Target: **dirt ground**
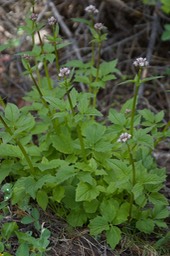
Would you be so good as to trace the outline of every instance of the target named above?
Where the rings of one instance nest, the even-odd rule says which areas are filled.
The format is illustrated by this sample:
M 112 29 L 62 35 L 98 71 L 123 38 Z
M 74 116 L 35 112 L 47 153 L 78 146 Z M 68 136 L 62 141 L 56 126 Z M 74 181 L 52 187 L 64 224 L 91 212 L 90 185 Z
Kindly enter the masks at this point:
M 72 42 L 67 49 L 60 53 L 60 60 L 62 64 L 69 60 L 77 58 L 85 61 L 90 58 L 90 52 L 88 32 L 83 26 L 70 20 L 74 17 L 87 17 L 84 11 L 85 7 L 93 3 L 99 11 L 98 22 L 102 22 L 108 29 L 108 38 L 103 46 L 102 53 L 102 59 L 108 61 L 114 59 L 118 59 L 118 66 L 120 73 L 115 81 L 109 83 L 105 89 L 100 91 L 98 99 L 98 105 L 104 114 L 107 114 L 108 110 L 111 106 L 119 109 L 122 104 L 133 95 L 132 85 L 119 86 L 122 77 L 130 79 L 136 74 L 132 63 L 136 57 L 147 57 L 150 64 L 146 72 L 142 76 L 162 75 L 163 77 L 157 80 L 144 84 L 139 93 L 139 108 L 147 108 L 156 113 L 163 109 L 165 113 L 164 123 L 170 122 L 170 93 L 166 92 L 170 89 L 170 41 L 161 41 L 161 37 L 165 24 L 170 22 L 170 16 L 162 12 L 159 5 L 153 6 L 147 6 L 143 4 L 141 0 L 98 0 L 94 1 L 86 0 L 82 1 L 78 0 L 42 0 L 37 2 L 35 10 L 39 15 L 39 20 L 45 20 L 52 15 L 56 17 L 60 26 L 63 39 Z M 24 23 L 26 16 L 30 11 L 31 5 L 31 1 L 17 0 L 0 0 L 0 45 L 12 39 L 12 47 L 4 51 L 0 54 L 0 95 L 7 102 L 15 102 L 20 108 L 24 103 L 22 97 L 31 87 L 30 81 L 25 77 L 21 75 L 23 68 L 17 53 L 29 49 L 30 43 L 26 36 L 18 31 L 18 26 Z M 52 228 L 53 235 L 51 239 L 52 248 L 48 255 L 88 256 L 95 255 L 105 256 L 116 255 L 120 255 L 124 256 L 129 255 L 144 255 L 139 246 L 130 246 L 130 248 L 122 249 L 124 241 L 117 252 L 112 252 L 107 246 L 104 240 L 100 243 L 95 239 L 90 237 L 87 229 L 66 232 L 67 228 L 65 223 L 56 219 L 53 215 L 49 213 L 51 221 L 46 223 Z M 167 183 L 164 191 L 169 199 L 170 197 L 170 138 L 161 143 L 154 153 L 154 155 L 159 165 L 167 168 Z M 55 71 L 51 66 L 51 76 L 55 78 Z M 44 28 L 43 34 L 48 33 Z M 146 255 L 151 255 L 148 250 Z M 43 216 L 46 220 L 49 216 Z

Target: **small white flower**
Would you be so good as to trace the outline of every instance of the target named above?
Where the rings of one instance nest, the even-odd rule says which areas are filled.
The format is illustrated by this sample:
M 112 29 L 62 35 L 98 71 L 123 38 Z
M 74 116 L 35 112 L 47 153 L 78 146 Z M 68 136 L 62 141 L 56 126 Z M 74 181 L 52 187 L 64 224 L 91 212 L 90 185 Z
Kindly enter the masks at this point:
M 70 73 L 70 69 L 66 67 L 62 67 L 64 68 L 60 68 L 60 70 L 58 76 L 61 77 L 68 77 Z
M 106 28 L 102 23 L 96 23 L 94 26 L 95 29 L 100 31 Z
M 85 10 L 87 13 L 92 14 L 97 14 L 99 12 L 97 8 L 96 10 L 96 7 L 94 5 L 90 5 L 86 7 Z
M 57 21 L 56 18 L 52 16 L 52 18 L 51 16 L 48 20 L 48 24 L 51 26 L 55 25 Z
M 125 114 L 127 114 L 131 112 L 131 109 L 126 108 L 128 109 L 125 110 Z
M 32 13 L 30 19 L 33 21 L 37 21 L 38 17 L 38 14 L 34 13 Z
M 149 63 L 146 58 L 138 57 L 140 58 L 136 58 L 136 59 L 133 63 L 134 66 L 139 67 L 145 67 L 149 65 Z
M 131 138 L 131 135 L 127 133 L 122 133 L 117 141 L 117 142 L 121 142 L 124 143 Z

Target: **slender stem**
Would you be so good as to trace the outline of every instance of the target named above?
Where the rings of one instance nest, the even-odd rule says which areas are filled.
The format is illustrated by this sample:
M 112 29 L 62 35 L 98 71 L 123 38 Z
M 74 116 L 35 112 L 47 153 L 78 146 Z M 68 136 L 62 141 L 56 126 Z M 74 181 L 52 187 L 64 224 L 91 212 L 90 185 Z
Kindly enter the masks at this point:
M 48 86 L 51 91 L 52 89 L 51 80 L 49 74 L 47 66 L 47 63 L 45 57 L 43 60 L 44 69 L 46 77 L 48 82 Z M 44 48 L 40 33 L 38 30 L 37 32 L 40 43 L 41 49 L 41 54 L 44 54 L 45 56 Z
M 129 157 L 130 163 L 132 167 L 132 185 L 134 188 L 134 186 L 136 182 L 136 171 L 133 157 L 130 147 L 127 142 L 127 145 L 129 153 Z M 131 191 L 130 197 L 130 201 L 129 214 L 129 222 L 131 219 L 132 214 L 132 210 L 134 199 L 134 195 Z
M 54 49 L 55 53 L 56 67 L 57 72 L 59 72 L 60 67 L 59 62 L 59 57 L 58 52 L 57 45 L 56 41 L 57 43 L 57 34 L 55 29 L 55 25 L 53 28 L 54 40 Z
M 81 128 L 79 124 L 77 124 L 76 128 L 78 137 L 79 139 L 81 150 L 84 162 L 87 163 L 87 159 L 85 150 L 84 141 L 81 131 Z M 73 117 L 75 116 L 75 111 L 72 103 L 72 99 L 71 99 L 69 91 L 67 91 L 67 95 L 70 107 Z M 65 81 L 65 85 L 67 89 L 67 81 Z
M 97 82 L 99 77 L 100 64 L 101 54 L 102 43 L 100 42 L 98 45 L 98 51 L 97 66 L 96 77 L 95 82 Z M 94 95 L 93 102 L 93 107 L 95 108 L 96 107 L 96 103 L 97 99 L 98 88 L 95 88 L 93 91 Z M 94 119 L 94 116 L 93 117 Z
M 19 147 L 25 158 L 25 159 L 27 162 L 30 168 L 30 170 L 32 173 L 33 175 L 34 173 L 34 168 L 32 162 L 27 153 L 25 149 L 21 143 L 18 139 L 14 138 L 14 139 L 16 143 Z M 7 131 L 11 136 L 13 136 L 13 132 L 12 131 L 5 121 L 0 114 L 0 119 Z
M 137 75 L 137 79 L 135 84 L 134 95 L 132 109 L 131 117 L 130 128 L 130 132 L 131 136 L 133 136 L 134 124 L 134 120 L 136 109 L 137 100 L 138 92 L 140 84 L 140 80 L 142 69 L 140 68 L 138 73 Z

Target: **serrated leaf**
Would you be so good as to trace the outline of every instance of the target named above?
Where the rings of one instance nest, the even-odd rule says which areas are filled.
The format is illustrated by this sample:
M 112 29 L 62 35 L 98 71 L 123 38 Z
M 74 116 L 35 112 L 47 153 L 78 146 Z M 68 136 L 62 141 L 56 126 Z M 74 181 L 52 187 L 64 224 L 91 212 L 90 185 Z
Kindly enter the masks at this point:
M 113 124 L 117 124 L 121 126 L 124 126 L 126 123 L 126 119 L 123 113 L 120 113 L 115 110 L 116 109 L 111 109 L 109 113 L 109 119 Z
M 153 149 L 154 147 L 154 141 L 152 136 L 148 134 L 146 134 L 146 131 L 141 129 L 134 131 L 134 135 L 133 139 L 137 142 L 135 143 L 142 144 L 148 146 L 148 147 Z
M 70 178 L 75 176 L 76 174 L 76 170 L 75 172 L 74 166 L 69 166 L 65 165 L 67 166 L 62 166 L 57 172 L 56 177 L 55 181 L 56 179 L 56 184 L 60 184 L 66 180 L 68 180 Z
M 87 201 L 83 202 L 83 204 L 84 208 L 87 213 L 95 213 L 96 212 L 99 205 L 99 201 L 96 199 L 94 200 L 93 200 L 89 202 Z
M 62 153 L 67 154 L 72 154 L 74 152 L 73 141 L 71 137 L 71 135 L 69 131 L 67 130 L 69 129 L 63 129 L 62 133 L 54 135 L 51 136 L 51 140 L 52 144 L 56 150 L 57 150 Z
M 110 230 L 109 229 L 109 225 L 107 221 L 107 220 L 100 216 L 95 217 L 94 219 L 90 220 L 90 224 L 88 225 L 90 229 L 90 234 L 92 235 L 96 235 L 100 234 L 104 231 Z
M 119 228 L 115 226 L 111 226 L 107 232 L 106 230 L 106 238 L 108 243 L 111 247 L 113 250 L 119 242 L 121 238 L 121 232 Z
M 148 200 L 149 198 L 149 201 L 156 205 L 156 204 L 161 205 L 168 205 L 168 201 L 166 197 L 164 195 L 157 192 L 156 193 L 152 193 L 150 194 Z
M 154 221 L 151 219 L 145 219 L 141 220 L 138 220 L 136 223 L 136 228 L 142 232 L 147 233 L 145 234 L 149 234 L 153 232 L 154 228 Z
M 40 190 L 37 192 L 36 199 L 40 207 L 45 211 L 47 207 L 48 203 L 49 202 L 47 193 L 43 190 Z
M 65 195 L 65 188 L 62 186 L 56 186 L 53 190 L 52 195 L 52 199 L 54 202 L 58 202 L 58 203 L 62 200 Z
M 88 142 L 89 145 L 93 145 L 101 139 L 105 132 L 106 128 L 106 127 L 100 124 L 95 123 L 91 123 L 91 124 L 88 123 L 86 124 L 82 127 L 82 132 Z
M 150 121 L 152 123 L 154 123 L 155 118 L 155 114 L 149 110 L 147 109 L 143 109 L 145 110 L 139 110 L 139 113 L 143 116 L 145 120 Z
M 76 189 L 76 200 L 77 202 L 82 201 L 91 201 L 95 199 L 96 199 L 96 198 L 99 194 L 100 193 L 97 187 L 91 186 L 90 184 L 82 182 L 79 182 L 79 183 Z
M 143 190 L 144 189 L 142 184 L 138 183 L 136 184 L 135 185 L 132 189 L 132 193 L 134 194 L 134 199 L 136 200 L 141 194 L 142 196 Z
M 9 172 L 13 172 L 12 171 L 13 162 L 9 160 L 5 160 L 7 161 L 3 161 L 3 163 L 1 163 L 0 172 L 0 185 L 4 179 L 11 173 Z
M 117 211 L 116 217 L 113 222 L 115 225 L 118 225 L 123 223 L 127 221 L 129 214 L 129 203 L 126 202 L 122 204 L 121 205 Z
M 161 111 L 155 115 L 155 122 L 157 123 L 162 121 L 164 116 L 164 111 Z
M 100 210 L 101 214 L 108 222 L 112 222 L 114 218 L 115 218 L 119 207 L 119 203 L 115 200 L 113 199 L 109 199 L 107 200 L 103 200 L 100 206 Z
M 102 64 L 100 66 L 99 73 L 100 71 L 100 76 L 103 77 L 111 73 L 116 72 L 117 74 L 118 70 L 118 69 L 115 68 L 116 64 L 117 64 L 117 60 L 111 60 L 113 61 L 106 62 L 102 62 Z
M 17 146 L 12 145 L 8 144 L 0 144 L 0 153 L 1 157 L 15 157 L 21 159 L 23 158 L 23 155 L 19 147 Z
M 155 206 L 153 210 L 153 214 L 154 218 L 158 220 L 163 219 L 164 219 L 170 216 L 170 213 L 167 207 L 165 206 L 163 206 L 158 204 L 156 205 Z
M 69 224 L 73 227 L 76 227 L 81 226 L 86 223 L 87 219 L 87 215 L 84 210 L 85 209 L 79 209 L 75 210 L 72 210 L 68 216 L 67 215 L 67 220 Z

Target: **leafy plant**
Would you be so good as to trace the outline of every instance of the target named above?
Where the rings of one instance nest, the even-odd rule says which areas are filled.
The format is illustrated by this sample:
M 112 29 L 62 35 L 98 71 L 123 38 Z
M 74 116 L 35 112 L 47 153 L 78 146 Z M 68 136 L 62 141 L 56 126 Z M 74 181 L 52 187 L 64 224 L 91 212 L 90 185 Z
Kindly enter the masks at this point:
M 97 95 L 101 88 L 105 88 L 107 82 L 116 79 L 116 75 L 120 71 L 116 68 L 117 60 L 101 62 L 101 47 L 107 36 L 105 27 L 95 21 L 94 13 L 90 13 L 90 20 L 74 19 L 74 22 L 80 22 L 88 26 L 91 36 L 92 58 L 87 62 L 72 60 L 61 66 L 58 53 L 62 47 L 66 47 L 60 36 L 59 27 L 54 17 L 50 23 L 52 35 L 47 36 L 47 43 L 42 40 L 40 31 L 44 25 L 37 22 L 35 13 L 32 14 L 31 18 L 27 18 L 26 23 L 22 28 L 32 39 L 32 47 L 31 51 L 20 53 L 25 75 L 29 75 L 32 80 L 32 90 L 24 97 L 30 104 L 19 109 L 16 105 L 9 103 L 5 106 L 4 111 L 0 116 L 1 140 L 0 149 L 1 159 L 1 183 L 5 184 L 8 177 L 12 177 L 10 195 L 12 205 L 18 205 L 21 209 L 26 210 L 31 199 L 35 201 L 45 212 L 48 206 L 52 208 L 56 215 L 64 217 L 70 225 L 74 227 L 88 225 L 91 234 L 97 236 L 105 232 L 108 244 L 114 249 L 121 239 L 122 227 L 130 226 L 144 233 L 149 234 L 153 232 L 155 227 L 166 228 L 165 218 L 170 215 L 167 208 L 168 202 L 164 195 L 160 193 L 166 179 L 166 173 L 164 168 L 158 168 L 152 155 L 152 151 L 159 141 L 169 136 L 169 131 L 162 121 L 164 115 L 162 111 L 155 115 L 149 110 L 145 109 L 137 111 L 137 97 L 139 88 L 142 83 L 160 77 L 152 77 L 142 80 L 141 75 L 143 68 L 148 64 L 145 59 L 139 58 L 134 62 L 137 72 L 135 78 L 125 82 L 134 84 L 134 97 L 125 103 L 119 111 L 111 108 L 108 115 L 102 123 L 97 120 L 103 115 L 97 108 Z M 31 249 L 33 255 L 43 255 L 49 243 L 49 231 L 42 228 L 40 238 L 34 238 L 30 232 L 25 234 L 19 230 L 17 225 L 14 231 L 20 243 L 16 255 L 28 255 Z M 33 209 L 30 214 L 22 219 L 23 224 L 33 223 L 38 230 L 40 229 L 38 211 Z M 55 64 L 57 73 L 57 86 L 50 76 L 48 64 Z M 83 83 L 87 91 L 81 92 L 74 84 Z M 37 31 L 40 45 L 35 45 L 34 35 Z M 43 72 L 39 71 L 39 64 L 42 64 Z

